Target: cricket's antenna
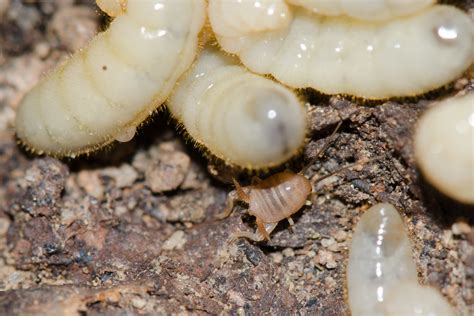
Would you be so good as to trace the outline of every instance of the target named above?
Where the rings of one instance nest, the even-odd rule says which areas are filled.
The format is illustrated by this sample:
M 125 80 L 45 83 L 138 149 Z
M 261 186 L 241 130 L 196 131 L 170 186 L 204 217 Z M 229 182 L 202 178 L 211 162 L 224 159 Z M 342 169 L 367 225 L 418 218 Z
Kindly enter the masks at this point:
M 390 152 L 386 152 L 388 153 L 385 153 L 369 159 L 362 159 L 354 163 L 349 164 L 334 171 L 317 179 L 316 179 L 315 183 L 317 183 L 323 180 L 343 171 L 348 170 L 354 167 L 365 164 L 373 162 L 381 159 L 387 156 Z
M 340 114 L 338 110 L 336 108 L 336 111 L 338 115 L 340 120 L 334 130 L 328 138 L 328 139 L 324 145 L 317 153 L 313 159 L 308 163 L 303 168 L 300 172 L 297 173 L 301 174 L 305 174 L 303 173 L 318 160 L 335 140 L 337 139 L 336 134 L 342 125 L 343 123 L 343 119 Z

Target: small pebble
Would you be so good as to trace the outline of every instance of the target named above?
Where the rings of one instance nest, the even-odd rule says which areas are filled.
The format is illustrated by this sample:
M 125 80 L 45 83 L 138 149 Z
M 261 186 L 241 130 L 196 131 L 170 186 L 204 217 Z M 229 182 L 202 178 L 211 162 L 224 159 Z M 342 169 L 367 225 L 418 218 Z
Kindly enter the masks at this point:
M 132 304 L 134 308 L 138 309 L 142 309 L 144 308 L 146 304 L 146 300 L 140 297 L 134 297 L 131 301 Z
M 245 304 L 245 298 L 239 293 L 233 290 L 230 290 L 227 294 L 229 301 L 232 302 L 238 306 L 244 306 Z
M 345 241 L 347 238 L 347 232 L 343 230 L 339 230 L 335 235 L 335 239 L 339 242 L 341 241 Z
M 294 257 L 295 255 L 294 250 L 291 248 L 285 248 L 282 252 L 282 254 L 286 257 Z
M 321 245 L 325 248 L 327 248 L 334 244 L 335 244 L 335 240 L 332 238 L 328 238 L 326 239 L 322 239 L 321 241 Z
M 73 7 L 65 7 L 56 12 L 50 25 L 51 31 L 57 35 L 61 44 L 65 46 L 70 52 L 75 52 L 81 48 L 85 47 L 92 38 L 98 32 L 97 15 L 92 8 L 81 6 L 75 6 Z
M 0 218 L 0 237 L 1 237 L 5 236 L 8 230 L 10 223 L 10 221 L 6 218 Z
M 167 144 L 162 144 L 157 155 L 157 160 L 149 164 L 145 172 L 145 179 L 148 186 L 153 192 L 158 193 L 177 189 L 184 181 L 190 167 L 190 157 L 182 152 L 174 149 L 170 149 L 165 146 Z
M 175 232 L 174 232 L 163 244 L 162 248 L 165 250 L 169 250 L 182 249 L 182 248 L 186 242 L 185 234 L 183 231 L 179 230 Z
M 46 42 L 41 42 L 37 44 L 36 43 L 34 50 L 37 55 L 42 59 L 45 59 L 49 54 L 51 50 L 51 49 L 50 45 Z
M 319 250 L 317 254 L 314 258 L 314 261 L 318 264 L 325 266 L 328 269 L 333 269 L 337 267 L 337 264 L 334 258 L 334 254 L 332 252 L 325 250 Z
M 77 181 L 79 185 L 86 191 L 86 193 L 92 196 L 98 200 L 102 199 L 104 195 L 104 188 L 97 172 L 87 170 L 83 170 L 78 173 Z
M 110 177 L 114 180 L 117 187 L 120 188 L 130 187 L 134 184 L 138 177 L 137 173 L 133 167 L 127 164 L 122 164 L 119 168 L 107 168 L 101 172 L 101 175 Z
M 466 235 L 470 233 L 471 232 L 471 228 L 469 224 L 465 222 L 461 221 L 460 222 L 454 223 L 451 228 L 453 235 Z
M 283 255 L 281 253 L 277 252 L 278 253 L 271 253 L 271 257 L 273 262 L 276 264 L 280 264 L 283 260 Z

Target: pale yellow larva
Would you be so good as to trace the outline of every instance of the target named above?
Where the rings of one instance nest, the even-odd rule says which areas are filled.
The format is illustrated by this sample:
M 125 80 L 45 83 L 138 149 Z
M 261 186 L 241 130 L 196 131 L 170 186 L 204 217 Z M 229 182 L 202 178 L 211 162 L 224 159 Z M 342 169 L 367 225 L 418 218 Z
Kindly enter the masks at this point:
M 322 15 L 335 16 L 344 15 L 353 18 L 364 20 L 386 20 L 397 17 L 412 14 L 422 10 L 433 4 L 436 0 L 287 0 L 287 2 L 296 5 L 301 6 L 311 11 Z
M 474 92 L 466 95 L 450 98 L 436 104 L 424 114 L 418 122 L 414 138 L 415 156 L 418 164 L 426 179 L 441 191 L 452 198 L 468 204 L 474 204 Z
M 246 168 L 262 168 L 277 165 L 292 157 L 303 145 L 306 132 L 306 112 L 294 92 L 278 83 L 251 73 L 230 57 L 218 51 L 208 48 L 203 51 L 193 69 L 181 79 L 167 103 L 169 110 L 183 125 L 194 141 L 208 149 L 214 155 L 230 164 Z
M 128 0 L 106 0 L 97 2 L 108 12 L 117 16 L 106 31 L 97 35 L 87 48 L 76 53 L 64 64 L 51 73 L 25 96 L 17 111 L 16 124 L 17 134 L 21 142 L 33 151 L 58 156 L 73 156 L 90 151 L 116 140 L 127 141 L 133 137 L 136 127 L 148 117 L 169 95 L 177 80 L 191 65 L 196 55 L 198 47 L 198 37 L 206 17 L 206 3 L 202 0 L 154 0 L 146 1 Z
M 453 316 L 457 314 L 447 300 L 434 288 L 418 284 L 416 263 L 413 259 L 412 248 L 407 230 L 402 219 L 393 205 L 386 203 L 382 203 L 373 206 L 363 214 L 354 230 L 347 267 L 348 302 L 353 316 L 406 316 L 410 315 Z
M 244 35 L 230 36 L 221 32 L 217 21 L 224 17 L 217 11 L 213 10 L 212 2 L 217 0 L 210 0 L 209 13 L 211 24 L 221 47 L 226 51 L 238 55 L 243 63 L 251 70 L 261 74 L 271 74 L 278 80 L 292 87 L 299 88 L 310 87 L 329 94 L 348 94 L 371 99 L 382 99 L 392 97 L 417 95 L 444 85 L 461 75 L 474 59 L 474 24 L 464 12 L 451 6 L 439 5 L 432 6 L 417 14 L 386 21 L 364 21 L 343 17 L 324 17 L 301 8 L 290 6 L 293 19 L 287 28 L 258 32 L 248 32 Z M 234 10 L 234 15 L 226 15 L 227 19 L 240 19 L 238 10 Z

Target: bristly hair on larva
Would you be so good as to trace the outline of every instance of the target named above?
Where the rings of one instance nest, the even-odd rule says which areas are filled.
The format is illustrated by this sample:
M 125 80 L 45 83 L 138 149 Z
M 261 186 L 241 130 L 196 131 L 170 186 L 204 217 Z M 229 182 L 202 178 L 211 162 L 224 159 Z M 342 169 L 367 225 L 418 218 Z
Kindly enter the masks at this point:
M 229 37 L 237 38 L 241 36 L 247 36 L 249 33 L 270 31 L 287 28 L 292 18 L 291 11 L 285 0 L 270 0 L 256 1 L 252 0 L 248 1 L 234 0 L 223 1 L 219 0 L 210 0 L 208 3 L 209 18 L 213 28 L 219 31 L 219 35 Z
M 239 57 L 243 64 L 253 71 L 260 74 L 272 74 L 278 81 L 295 88 L 313 88 L 327 94 L 346 94 L 368 99 L 385 99 L 394 97 L 415 96 L 440 87 L 456 79 L 472 64 L 474 57 L 474 23 L 466 13 L 454 7 L 445 5 L 434 5 L 428 6 L 413 14 L 379 21 L 370 21 L 350 18 L 344 15 L 338 16 L 323 16 L 299 6 L 288 5 L 290 14 L 285 13 L 290 23 L 271 24 L 274 28 L 261 31 L 256 27 L 250 29 L 246 27 L 247 17 L 252 17 L 256 21 L 265 21 L 270 18 L 265 11 L 254 9 L 254 13 L 238 10 L 226 11 L 229 5 L 237 6 L 241 2 L 234 0 L 226 1 L 210 0 L 208 11 L 210 21 L 219 43 L 222 49 Z M 339 1 L 332 1 L 334 8 Z M 246 10 L 251 10 L 252 6 L 248 5 Z M 303 2 L 308 5 L 314 2 Z M 260 19 L 256 18 L 258 12 Z
M 307 130 L 306 111 L 295 92 L 279 83 L 253 74 L 243 67 L 233 58 L 208 46 L 201 54 L 199 59 L 190 71 L 182 77 L 169 99 L 167 105 L 171 113 L 183 126 L 194 142 L 208 149 L 210 153 L 231 165 L 252 169 L 266 168 L 279 165 L 292 157 L 303 147 Z
M 433 6 L 429 0 L 393 4 L 391 0 L 372 0 L 366 10 L 379 10 L 380 16 L 389 15 L 385 21 L 365 21 L 347 0 L 330 1 L 269 0 L 255 1 L 209 1 L 210 21 L 206 21 L 206 3 L 202 0 L 154 0 L 150 1 L 98 0 L 97 4 L 107 13 L 115 18 L 109 29 L 97 36 L 88 47 L 73 56 L 49 75 L 25 96 L 17 112 L 16 126 L 19 142 L 32 152 L 71 157 L 92 152 L 115 141 L 126 142 L 133 138 L 140 125 L 174 92 L 169 104 L 175 118 L 185 129 L 189 139 L 209 156 L 221 159 L 230 165 L 252 170 L 269 168 L 279 165 L 301 152 L 306 132 L 305 112 L 295 91 L 282 84 L 294 87 L 312 87 L 325 94 L 341 94 L 370 99 L 401 97 L 427 91 L 456 77 L 473 56 L 472 24 L 463 12 L 448 6 Z M 212 53 L 204 52 L 196 67 L 190 70 L 193 60 L 204 47 L 204 43 L 214 40 L 212 29 L 216 32 L 219 43 L 228 52 Z M 225 67 L 218 63 L 204 78 L 190 78 L 190 73 L 210 62 L 230 63 Z M 262 76 L 251 73 L 229 55 L 236 52 L 246 65 Z M 323 8 L 338 10 L 326 13 L 337 17 L 322 17 Z M 199 85 L 210 80 L 214 87 L 207 89 Z M 193 105 L 194 99 L 202 101 L 199 106 Z
M 59 67 L 45 78 L 25 96 L 18 109 L 16 120 L 16 129 L 20 142 L 35 153 L 43 153 L 60 157 L 67 156 L 72 157 L 95 150 L 116 140 L 127 141 L 132 138 L 137 127 L 166 100 L 178 79 L 191 65 L 197 54 L 199 35 L 204 24 L 206 15 L 206 3 L 202 0 L 160 0 L 146 1 L 104 0 L 97 3 L 109 13 L 116 16 L 106 31 L 97 35 L 86 48 L 76 53 L 64 64 Z

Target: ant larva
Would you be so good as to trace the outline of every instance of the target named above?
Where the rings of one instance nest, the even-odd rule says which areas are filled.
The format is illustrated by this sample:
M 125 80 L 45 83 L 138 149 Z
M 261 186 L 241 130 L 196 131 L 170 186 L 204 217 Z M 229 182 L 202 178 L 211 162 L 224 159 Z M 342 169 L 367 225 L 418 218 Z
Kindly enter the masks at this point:
M 207 148 L 210 153 L 230 164 L 249 169 L 260 169 L 279 165 L 301 151 L 306 128 L 305 113 L 293 88 L 312 87 L 328 94 L 352 94 L 370 99 L 419 94 L 438 87 L 456 78 L 472 63 L 474 46 L 472 22 L 465 13 L 451 6 L 431 4 L 431 0 L 420 0 L 415 3 L 396 3 L 396 8 L 414 13 L 381 21 L 363 21 L 348 17 L 352 4 L 345 0 L 333 1 L 268 0 L 256 1 L 155 0 L 151 1 L 97 0 L 97 4 L 114 19 L 108 30 L 96 36 L 88 47 L 78 52 L 49 75 L 26 95 L 18 108 L 15 125 L 19 141 L 32 152 L 60 157 L 87 154 L 114 141 L 126 142 L 133 138 L 138 127 L 175 91 L 168 104 L 175 117 L 186 128 L 194 143 Z M 214 36 L 210 28 L 204 28 L 206 12 L 221 48 L 238 56 L 245 66 L 260 74 L 272 74 L 279 82 L 254 74 L 237 64 L 210 69 L 203 78 L 189 78 L 186 73 L 201 50 L 202 38 Z M 313 6 L 319 10 L 323 7 L 339 8 L 338 17 L 321 16 L 307 9 Z M 368 12 L 376 7 L 385 12 L 394 0 L 373 0 L 371 8 L 364 0 Z M 196 70 L 210 59 L 205 49 L 196 64 Z M 213 88 L 204 89 L 203 82 L 212 82 Z
M 247 212 L 256 218 L 257 229 L 254 233 L 246 231 L 240 231 L 233 233 L 229 242 L 239 238 L 246 238 L 258 242 L 265 240 L 270 240 L 270 234 L 276 227 L 281 220 L 287 219 L 290 225 L 295 225 L 291 216 L 302 208 L 306 203 L 308 197 L 312 192 L 312 185 L 310 181 L 303 173 L 318 159 L 327 148 L 342 124 L 342 119 L 329 138 L 329 141 L 319 150 L 314 159 L 299 172 L 295 173 L 287 171 L 275 174 L 263 180 L 253 178 L 254 184 L 242 187 L 234 178 L 235 190 L 230 192 L 228 196 L 225 209 L 223 213 L 218 215 L 216 219 L 223 219 L 229 216 L 232 212 L 236 201 L 242 201 L 249 205 Z M 386 156 L 386 154 L 363 160 L 350 164 L 317 179 L 316 183 L 347 169 L 374 161 Z
M 278 165 L 289 159 L 302 149 L 306 135 L 306 111 L 295 92 L 281 84 L 270 79 L 253 74 L 239 64 L 238 60 L 220 51 L 206 46 L 194 66 L 180 81 L 167 103 L 168 108 L 172 114 L 183 127 L 198 147 L 207 149 L 212 155 L 221 159 L 230 165 L 251 169 L 259 169 Z
M 105 11 L 115 17 L 107 30 L 97 35 L 85 49 L 79 51 L 45 78 L 25 96 L 17 111 L 16 124 L 17 135 L 21 143 L 33 152 L 60 157 L 67 156 L 72 157 L 95 150 L 114 141 L 129 141 L 135 134 L 136 128 L 143 122 L 167 99 L 178 79 L 191 65 L 197 55 L 199 37 L 206 18 L 206 4 L 204 0 L 159 0 L 147 1 L 101 0 L 96 3 Z
M 474 204 L 474 92 L 456 96 L 436 103 L 421 116 L 414 135 L 414 150 L 417 163 L 427 180 L 445 194 L 461 202 L 468 204 Z
M 327 94 L 346 94 L 368 99 L 382 99 L 397 97 L 419 95 L 447 84 L 461 75 L 473 63 L 474 49 L 474 24 L 466 13 L 452 6 L 444 5 L 431 5 L 415 13 L 379 21 L 360 20 L 344 16 L 324 16 L 298 6 L 288 4 L 289 12 L 284 14 L 286 18 L 285 23 L 266 24 L 272 16 L 259 8 L 248 5 L 249 1 L 228 1 L 210 0 L 208 11 L 210 22 L 221 48 L 229 53 L 236 54 L 244 65 L 258 74 L 271 74 L 279 81 L 293 88 L 312 88 Z M 327 5 L 333 8 L 337 8 L 339 1 L 327 1 Z M 372 7 L 365 2 L 359 6 L 367 13 L 366 7 Z M 248 29 L 247 24 L 249 18 L 256 26 Z M 238 5 L 243 7 L 245 2 L 246 11 L 235 9 Z M 317 1 L 304 1 L 309 7 Z M 264 27 L 258 28 L 258 22 L 265 23 Z M 281 13 L 286 11 L 279 6 Z
M 419 284 L 416 264 L 413 257 L 413 249 L 408 232 L 403 219 L 392 204 L 380 203 L 371 207 L 363 213 L 355 227 L 349 251 L 349 256 L 347 266 L 347 276 L 348 302 L 353 316 L 402 315 L 433 315 L 453 316 L 457 314 L 449 303 L 438 290 L 433 287 Z

